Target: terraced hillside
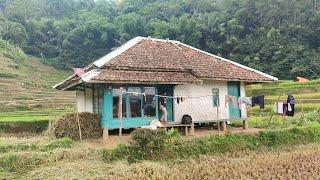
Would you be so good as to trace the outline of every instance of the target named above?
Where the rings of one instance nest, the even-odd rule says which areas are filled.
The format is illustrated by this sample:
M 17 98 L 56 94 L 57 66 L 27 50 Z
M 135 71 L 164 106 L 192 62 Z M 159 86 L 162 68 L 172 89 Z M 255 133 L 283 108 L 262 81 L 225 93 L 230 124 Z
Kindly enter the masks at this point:
M 51 67 L 44 65 L 37 59 L 26 56 L 25 60 L 20 60 L 16 62 L 10 58 L 4 57 L 0 52 L 0 117 L 0 121 L 25 121 L 44 120 L 48 120 L 62 113 L 70 111 L 75 108 L 75 102 L 74 93 L 70 92 L 57 91 L 52 89 L 52 86 L 63 79 L 68 76 L 67 72 L 57 70 Z
M 296 112 L 299 113 L 311 111 L 315 110 L 320 109 L 320 79 L 314 80 L 308 82 L 302 83 L 290 81 L 284 81 L 284 80 L 273 83 L 258 84 L 254 85 L 247 86 L 246 92 L 248 96 L 260 95 L 265 94 L 266 113 L 272 112 L 272 108 L 274 104 L 277 100 L 286 100 L 288 94 L 294 95 L 296 102 Z M 259 111 L 259 107 L 254 107 L 250 112 L 251 116 L 261 114 Z

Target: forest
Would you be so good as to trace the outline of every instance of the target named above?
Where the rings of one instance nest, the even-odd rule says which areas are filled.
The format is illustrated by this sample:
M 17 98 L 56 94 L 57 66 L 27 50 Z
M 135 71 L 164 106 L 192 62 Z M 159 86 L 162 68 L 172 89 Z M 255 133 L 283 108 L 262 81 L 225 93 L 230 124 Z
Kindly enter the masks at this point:
M 82 67 L 86 65 L 136 36 L 151 36 L 157 38 L 167 38 L 177 40 L 182 42 L 262 71 L 283 79 L 295 79 L 297 75 L 309 78 L 319 78 L 320 70 L 320 2 L 316 0 L 0 0 L 0 38 L 5 42 L 23 50 L 27 54 L 40 58 L 45 63 L 63 69 L 68 69 L 72 67 Z

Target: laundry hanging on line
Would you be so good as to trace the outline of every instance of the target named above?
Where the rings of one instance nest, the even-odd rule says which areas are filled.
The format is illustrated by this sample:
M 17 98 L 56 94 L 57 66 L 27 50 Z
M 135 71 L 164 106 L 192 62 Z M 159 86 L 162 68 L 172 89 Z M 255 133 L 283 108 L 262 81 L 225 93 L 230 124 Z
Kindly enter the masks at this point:
M 245 104 L 247 108 L 247 109 L 251 107 L 252 107 L 252 98 L 250 97 L 239 97 L 238 100 L 239 107 L 241 104 Z
M 231 101 L 233 106 L 234 107 L 238 107 L 238 101 L 235 96 L 226 95 L 225 98 L 225 108 L 227 105 L 227 103 Z
M 292 95 L 288 95 L 287 100 L 285 101 L 279 101 L 275 102 L 275 103 L 277 110 L 278 111 L 274 111 L 277 113 L 284 116 L 285 115 L 290 116 L 294 116 L 295 110 L 295 100 L 293 96 Z
M 292 95 L 288 95 L 287 99 L 288 109 L 286 113 L 287 116 L 294 116 L 295 110 L 295 99 Z
M 263 111 L 264 109 L 264 95 L 258 95 L 260 96 L 256 96 L 252 97 L 252 107 L 256 106 L 254 105 L 259 105 L 260 106 L 260 110 Z

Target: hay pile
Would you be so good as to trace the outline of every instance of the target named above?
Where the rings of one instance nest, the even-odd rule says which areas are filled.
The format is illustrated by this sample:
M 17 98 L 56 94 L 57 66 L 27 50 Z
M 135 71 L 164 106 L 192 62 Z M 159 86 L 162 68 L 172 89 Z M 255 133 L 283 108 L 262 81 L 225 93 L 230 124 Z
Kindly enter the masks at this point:
M 71 113 L 73 114 L 68 114 L 63 116 L 59 119 L 54 122 L 53 127 L 53 132 L 56 138 L 69 137 L 75 140 L 76 140 L 80 139 L 76 113 Z M 102 136 L 102 132 L 101 123 L 99 115 L 91 113 L 83 112 L 85 113 L 79 113 L 79 118 L 81 129 L 82 134 L 82 138 L 85 139 L 99 138 Z

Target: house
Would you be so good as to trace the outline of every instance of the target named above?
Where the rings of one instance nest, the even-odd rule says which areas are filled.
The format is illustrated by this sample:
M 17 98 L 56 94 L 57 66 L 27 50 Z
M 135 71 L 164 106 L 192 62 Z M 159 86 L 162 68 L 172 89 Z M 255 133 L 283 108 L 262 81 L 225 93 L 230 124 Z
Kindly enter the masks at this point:
M 158 109 L 158 94 L 165 91 L 167 96 L 178 97 L 185 97 L 183 102 L 179 102 L 173 98 L 167 98 L 168 121 L 180 122 L 184 114 L 190 115 L 194 122 L 202 122 L 222 119 L 226 120 L 231 119 L 244 119 L 247 117 L 246 106 L 237 107 L 233 107 L 232 103 L 225 103 L 225 95 L 231 95 L 237 97 L 246 96 L 245 85 L 249 83 L 268 82 L 272 82 L 278 79 L 259 71 L 198 49 L 177 41 L 140 37 L 136 37 L 108 54 L 95 61 L 86 67 L 82 75 L 75 74 L 53 87 L 59 90 L 76 91 L 77 104 L 77 108 L 79 112 L 85 111 L 99 113 L 102 118 L 102 125 L 104 129 L 116 129 L 120 127 L 120 120 L 123 128 L 131 128 L 149 125 L 152 120 L 158 119 L 161 113 Z

